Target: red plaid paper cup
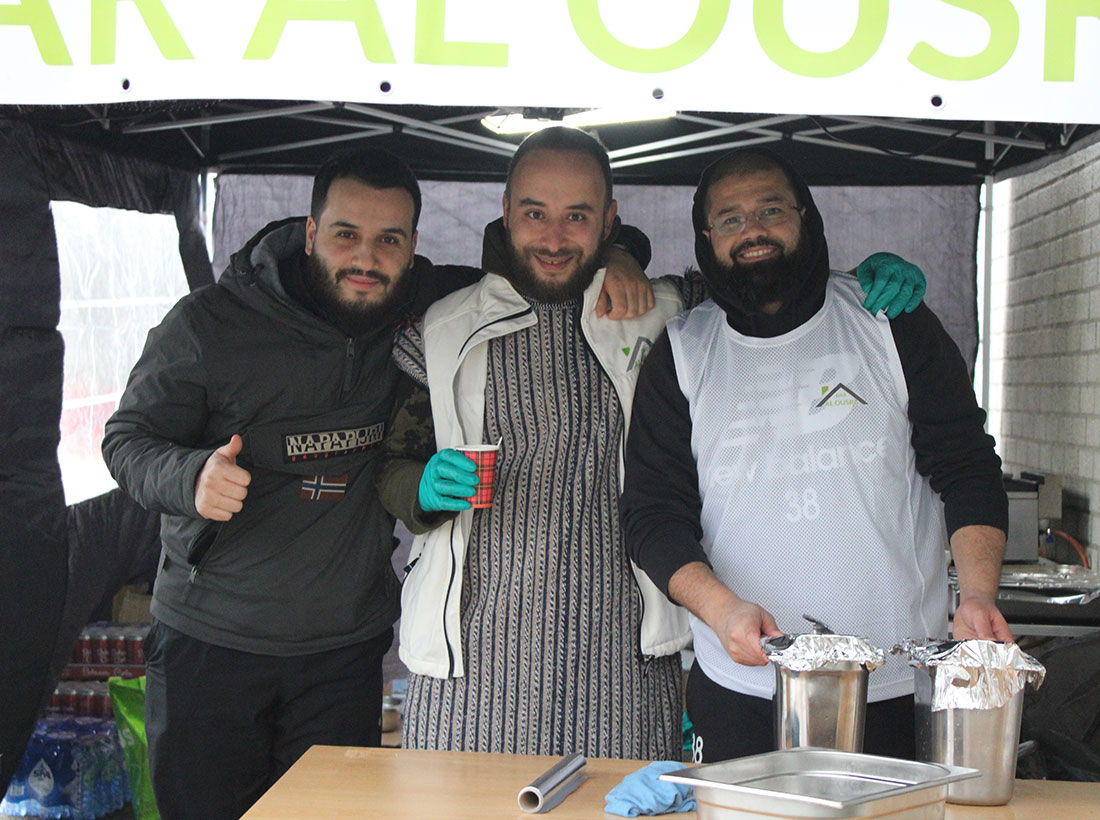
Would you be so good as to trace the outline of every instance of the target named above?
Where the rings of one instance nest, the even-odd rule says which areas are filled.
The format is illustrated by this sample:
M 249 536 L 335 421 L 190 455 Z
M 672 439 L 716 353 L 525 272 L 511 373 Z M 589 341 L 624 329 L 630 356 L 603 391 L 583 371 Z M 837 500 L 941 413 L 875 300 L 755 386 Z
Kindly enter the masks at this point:
M 496 461 L 500 446 L 489 444 L 465 445 L 455 448 L 474 461 L 477 466 L 478 483 L 474 495 L 467 499 L 474 509 L 481 509 L 490 507 L 492 503 L 493 487 Z

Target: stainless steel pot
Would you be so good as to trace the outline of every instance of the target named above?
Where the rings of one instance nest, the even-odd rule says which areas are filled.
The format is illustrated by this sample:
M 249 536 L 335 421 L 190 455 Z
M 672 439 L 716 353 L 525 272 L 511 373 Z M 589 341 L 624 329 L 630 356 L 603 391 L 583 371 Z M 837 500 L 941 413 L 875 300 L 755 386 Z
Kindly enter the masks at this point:
M 780 750 L 807 747 L 813 747 L 852 752 L 862 752 L 869 672 L 884 662 L 883 652 L 860 637 L 834 634 L 818 620 L 804 616 L 814 624 L 814 633 L 795 636 L 787 635 L 769 639 L 763 643 L 765 653 L 773 663 L 776 671 L 776 692 L 774 700 L 776 743 Z
M 919 760 L 977 769 L 982 773 L 979 778 L 952 783 L 948 788 L 947 802 L 974 805 L 1002 805 L 1010 801 L 1013 791 L 1024 696 L 1024 689 L 1020 689 L 1005 703 L 998 708 L 980 709 L 949 708 L 933 711 L 931 707 L 934 679 L 938 667 L 914 667 L 917 755 Z
M 803 671 L 793 670 L 776 664 L 775 727 L 778 748 L 782 750 L 803 747 L 815 747 L 852 752 L 862 752 L 867 696 L 868 670 L 862 663 L 838 662 Z

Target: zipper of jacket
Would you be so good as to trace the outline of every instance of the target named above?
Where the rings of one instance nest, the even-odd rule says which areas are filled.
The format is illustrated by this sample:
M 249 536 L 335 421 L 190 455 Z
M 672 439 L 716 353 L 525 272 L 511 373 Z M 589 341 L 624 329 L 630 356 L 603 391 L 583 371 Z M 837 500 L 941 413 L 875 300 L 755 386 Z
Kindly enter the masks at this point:
M 203 568 L 214 546 L 219 539 L 225 523 L 211 521 L 206 523 L 188 546 L 187 561 L 189 568 L 189 574 L 183 597 L 185 601 L 196 580 L 199 573 Z
M 205 560 L 204 558 L 203 561 L 197 564 L 191 566 L 187 583 L 182 600 L 185 601 L 189 595 L 191 590 L 194 586 L 199 573 Z
M 647 678 L 650 670 L 651 665 L 656 656 L 645 652 L 642 645 L 642 632 L 646 608 L 645 599 L 640 588 L 635 580 L 635 591 L 638 598 L 640 609 L 641 610 L 638 625 L 638 633 L 636 637 L 638 653 L 638 658 L 642 661 L 643 667 L 643 680 Z
M 189 586 L 193 586 L 196 580 L 198 575 L 204 568 L 209 559 L 210 554 L 209 549 L 206 554 L 200 560 L 197 564 L 191 565 L 189 574 L 188 583 Z
M 475 329 L 468 337 L 460 348 L 458 355 L 460 359 L 466 347 L 475 336 L 483 330 L 495 324 L 523 317 L 529 314 L 533 313 L 533 307 L 529 305 L 526 309 L 517 313 L 498 318 L 483 325 Z
M 343 391 L 346 395 L 351 389 L 352 385 L 354 368 L 353 369 L 355 351 L 353 338 L 349 337 L 346 339 L 345 370 L 343 384 Z
M 645 652 L 642 637 L 644 625 L 646 606 L 645 598 L 634 574 L 633 562 L 628 552 L 627 557 L 628 564 L 634 583 L 640 610 L 636 639 L 637 658 L 643 662 L 643 679 L 647 678 L 652 662 L 656 656 Z M 619 470 L 624 469 L 622 463 L 624 456 L 628 431 L 625 423 L 620 431 L 619 454 Z M 615 389 L 615 396 L 622 406 L 622 399 L 616 384 Z M 590 344 L 589 346 L 595 355 L 595 350 Z M 587 339 L 582 335 L 587 344 Z
M 198 576 L 209 559 L 213 540 L 197 563 L 191 564 L 187 583 L 184 589 L 181 601 L 185 603 L 189 596 L 191 591 L 194 587 Z
M 444 604 L 443 617 L 443 632 L 448 654 L 448 678 L 454 677 L 455 660 L 454 653 L 447 627 L 447 614 L 449 606 L 449 602 L 455 579 L 457 562 L 455 558 L 454 545 L 455 523 L 456 519 L 452 519 L 450 523 L 451 532 L 449 542 L 450 546 L 451 568 Z
M 447 613 L 457 571 L 457 561 L 455 555 L 455 518 L 450 521 L 450 537 L 449 541 L 451 562 L 450 578 L 448 582 L 443 611 L 443 632 L 448 654 L 448 678 L 453 677 L 455 668 L 455 654 L 447 628 Z M 494 320 L 480 326 L 470 333 L 459 350 L 457 358 L 461 359 L 466 347 L 476 335 L 485 329 L 495 324 L 520 318 L 533 313 L 533 307 L 528 305 L 526 309 Z

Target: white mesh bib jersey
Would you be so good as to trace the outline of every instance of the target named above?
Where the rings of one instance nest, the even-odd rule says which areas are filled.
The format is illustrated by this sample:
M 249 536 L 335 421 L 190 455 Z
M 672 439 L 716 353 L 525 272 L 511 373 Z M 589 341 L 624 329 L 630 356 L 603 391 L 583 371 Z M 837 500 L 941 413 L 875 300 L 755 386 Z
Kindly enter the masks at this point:
M 702 510 L 703 545 L 717 576 L 739 596 L 772 612 L 780 629 L 791 634 L 809 630 L 802 613 L 819 618 L 839 633 L 861 635 L 888 651 L 900 639 L 947 636 L 946 541 L 941 501 L 915 467 L 905 378 L 887 319 L 870 315 L 862 306 L 863 295 L 854 277 L 832 274 L 822 308 L 806 323 L 778 338 L 743 336 L 728 325 L 723 310 L 712 302 L 669 320 L 668 329 L 680 387 L 689 404 Z M 692 617 L 696 657 L 706 675 L 729 689 L 760 697 L 773 696 L 774 670 L 735 664 L 708 625 Z M 887 664 L 869 675 L 869 700 L 877 701 L 912 693 L 912 673 L 899 658 L 889 655 Z

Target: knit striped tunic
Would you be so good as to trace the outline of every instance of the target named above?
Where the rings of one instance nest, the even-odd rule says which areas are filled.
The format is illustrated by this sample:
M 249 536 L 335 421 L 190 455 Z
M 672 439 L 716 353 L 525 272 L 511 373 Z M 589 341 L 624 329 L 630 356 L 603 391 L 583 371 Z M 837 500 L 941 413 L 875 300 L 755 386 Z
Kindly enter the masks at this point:
M 679 760 L 681 716 L 679 655 L 644 659 L 638 646 L 642 604 L 625 549 L 619 521 L 619 447 L 623 437 L 623 413 L 613 386 L 582 336 L 579 301 L 562 304 L 533 303 L 538 324 L 489 342 L 484 440 L 501 442 L 493 507 L 475 512 L 466 557 L 461 603 L 461 620 L 466 676 L 448 679 L 411 675 L 404 724 L 403 745 L 413 748 L 558 755 L 579 751 L 591 756 Z

